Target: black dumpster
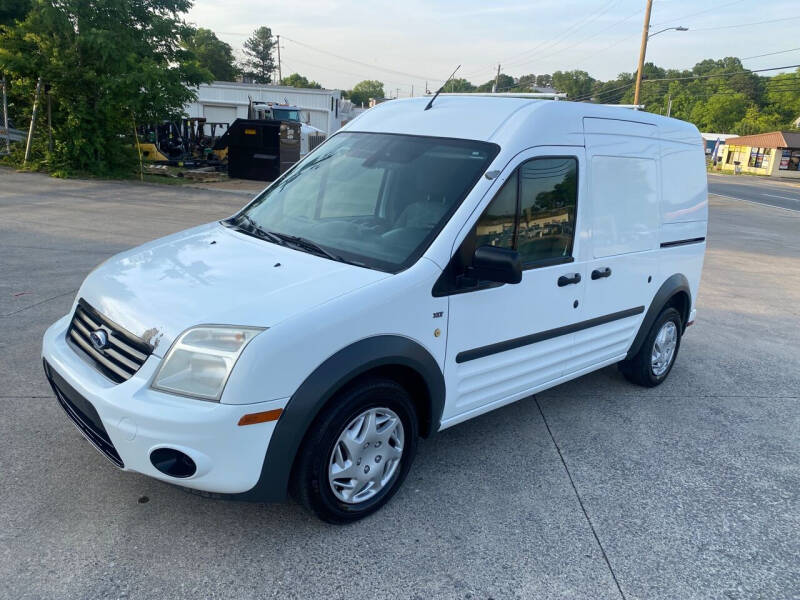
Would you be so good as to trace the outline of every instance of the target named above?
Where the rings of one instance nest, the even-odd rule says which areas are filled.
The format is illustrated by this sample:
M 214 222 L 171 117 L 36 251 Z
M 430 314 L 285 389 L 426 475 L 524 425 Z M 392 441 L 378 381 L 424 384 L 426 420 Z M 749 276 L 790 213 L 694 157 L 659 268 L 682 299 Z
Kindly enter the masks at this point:
M 269 181 L 275 180 L 281 172 L 280 145 L 281 122 L 276 120 L 256 120 L 236 119 L 226 133 L 228 145 L 228 173 L 230 177 L 235 178 Z
M 298 161 L 300 157 L 300 146 L 301 124 L 297 122 L 270 120 L 256 120 L 236 119 L 222 137 L 218 139 L 214 149 L 228 148 L 228 173 L 229 177 L 267 181 L 272 181 Z

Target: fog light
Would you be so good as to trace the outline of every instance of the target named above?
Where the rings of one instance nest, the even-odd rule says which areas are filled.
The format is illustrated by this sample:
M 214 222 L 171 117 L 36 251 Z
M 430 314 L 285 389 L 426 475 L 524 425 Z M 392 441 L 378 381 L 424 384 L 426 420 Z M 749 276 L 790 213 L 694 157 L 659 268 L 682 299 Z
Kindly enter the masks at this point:
M 150 460 L 154 467 L 161 472 L 169 476 L 177 478 L 188 478 L 195 474 L 196 470 L 196 465 L 192 458 L 184 453 L 172 448 L 159 448 L 150 453 Z

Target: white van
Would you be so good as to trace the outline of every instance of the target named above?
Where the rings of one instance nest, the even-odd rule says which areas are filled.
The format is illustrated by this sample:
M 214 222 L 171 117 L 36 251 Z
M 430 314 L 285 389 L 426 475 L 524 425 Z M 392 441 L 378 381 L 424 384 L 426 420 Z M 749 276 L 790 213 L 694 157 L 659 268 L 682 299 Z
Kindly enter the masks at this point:
M 342 129 L 233 216 L 154 241 L 109 259 L 86 277 L 70 312 L 47 330 L 43 344 L 44 369 L 60 404 L 86 437 L 116 466 L 187 487 L 239 499 L 274 502 L 291 494 L 327 522 L 349 522 L 374 512 L 398 490 L 410 467 L 419 438 L 616 362 L 634 383 L 655 387 L 667 377 L 677 356 L 682 334 L 694 319 L 707 229 L 707 191 L 703 143 L 694 125 L 652 114 L 589 104 L 525 99 L 445 96 L 425 110 L 428 99 L 397 100 L 376 106 Z

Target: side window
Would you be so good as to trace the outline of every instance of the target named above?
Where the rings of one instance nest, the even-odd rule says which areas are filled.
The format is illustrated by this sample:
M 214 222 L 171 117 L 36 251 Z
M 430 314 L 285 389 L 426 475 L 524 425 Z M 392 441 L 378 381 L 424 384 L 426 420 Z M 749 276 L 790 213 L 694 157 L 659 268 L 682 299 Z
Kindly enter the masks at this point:
M 524 265 L 547 259 L 570 256 L 572 251 L 577 193 L 577 161 L 573 158 L 542 158 L 528 161 L 519 167 L 519 221 L 516 247 Z
M 577 191 L 577 159 L 569 157 L 559 158 L 537 158 L 527 161 L 518 167 L 494 198 L 476 224 L 476 246 L 489 245 L 515 249 L 520 253 L 523 264 L 531 266 L 540 261 L 571 256 L 573 243 L 576 213 Z
M 476 226 L 476 247 L 483 246 L 495 246 L 509 249 L 513 248 L 517 206 L 518 174 L 516 170 L 504 184 L 480 218 Z

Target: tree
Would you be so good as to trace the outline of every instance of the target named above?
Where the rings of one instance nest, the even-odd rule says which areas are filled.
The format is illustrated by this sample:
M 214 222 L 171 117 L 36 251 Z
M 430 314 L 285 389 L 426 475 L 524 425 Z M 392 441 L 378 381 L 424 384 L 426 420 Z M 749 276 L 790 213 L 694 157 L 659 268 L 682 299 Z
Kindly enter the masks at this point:
M 46 159 L 48 168 L 55 173 L 84 172 L 99 175 L 128 174 L 137 161 L 133 139 L 134 123 L 148 123 L 176 117 L 195 96 L 190 87 L 210 78 L 210 74 L 197 66 L 194 55 L 179 46 L 179 40 L 189 32 L 180 15 L 190 8 L 190 0 L 62 0 L 57 2 L 35 2 L 24 19 L 0 27 L 0 70 L 9 76 L 15 89 L 22 90 L 31 102 L 36 79 L 41 76 L 51 87 L 54 148 L 52 154 L 45 148 L 36 160 Z
M 477 87 L 475 91 L 480 92 L 491 92 L 493 87 L 497 93 L 510 92 L 516 85 L 514 78 L 506 74 L 502 73 L 497 78 L 497 84 L 495 89 L 495 79 L 493 78 Z
M 537 88 L 545 88 L 552 87 L 553 83 L 552 80 L 552 76 L 549 74 L 540 74 L 542 75 L 537 75 L 535 80 L 535 84 Z
M 321 85 L 315 81 L 310 81 L 305 77 L 297 73 L 294 73 L 284 78 L 279 82 L 283 85 L 298 88 L 303 88 L 322 89 Z
M 32 0 L 0 0 L 0 25 L 8 23 L 9 24 L 16 20 L 24 18 L 31 9 Z
M 534 74 L 522 75 L 524 76 L 519 77 L 516 83 L 516 91 L 525 92 L 532 92 L 535 85 L 536 77 Z
M 218 39 L 214 32 L 208 29 L 200 28 L 188 33 L 182 41 L 183 47 L 194 53 L 197 59 L 199 66 L 210 71 L 214 79 L 220 81 L 234 81 L 238 73 L 232 49 L 230 45 Z
M 587 98 L 592 92 L 593 85 L 595 81 L 587 72 L 580 70 L 575 70 L 566 72 L 557 71 L 552 74 L 552 84 L 559 92 L 563 92 L 567 94 L 568 99 Z
M 472 92 L 476 89 L 474 85 L 466 79 L 460 78 L 454 78 L 448 82 L 443 91 L 450 93 L 459 93 Z
M 739 135 L 749 135 L 778 130 L 782 128 L 784 122 L 780 115 L 770 112 L 763 111 L 754 104 L 747 108 L 745 115 L 739 122 L 734 125 L 733 131 Z
M 800 115 L 800 67 L 796 72 L 776 75 L 770 78 L 765 85 L 766 92 L 765 97 L 766 109 L 771 113 L 779 115 L 785 126 L 792 124 Z
M 275 63 L 273 59 L 273 50 L 276 44 L 269 27 L 262 26 L 255 30 L 252 36 L 245 41 L 243 50 L 245 57 L 242 70 L 245 76 L 256 83 L 269 84 L 272 80 L 272 76 L 275 69 Z
M 348 97 L 355 106 L 368 104 L 370 98 L 381 99 L 385 97 L 384 86 L 380 81 L 374 80 L 365 80 L 356 84 L 348 93 Z
M 705 102 L 697 103 L 690 114 L 691 121 L 702 131 L 724 133 L 733 132 L 735 125 L 745 117 L 748 106 L 748 101 L 746 95 L 739 93 L 720 93 L 712 96 Z

